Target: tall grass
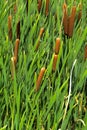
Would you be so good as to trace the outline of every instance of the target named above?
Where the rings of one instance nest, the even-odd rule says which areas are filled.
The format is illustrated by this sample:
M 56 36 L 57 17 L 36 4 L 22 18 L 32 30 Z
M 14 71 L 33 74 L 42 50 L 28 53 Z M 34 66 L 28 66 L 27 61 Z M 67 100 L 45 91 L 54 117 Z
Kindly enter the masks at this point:
M 14 1 L 10 0 L 1 0 L 0 3 L 0 65 L 0 125 L 0 130 L 57 130 L 59 129 L 64 130 L 68 129 L 69 130 L 87 130 L 87 93 L 87 61 L 84 56 L 85 52 L 85 45 L 87 41 L 87 1 L 85 0 L 81 1 L 67 0 L 68 15 L 70 15 L 70 11 L 73 5 L 76 5 L 76 16 L 75 20 L 73 33 L 72 37 L 68 37 L 64 34 L 63 21 L 63 8 L 64 0 L 49 0 L 49 8 L 46 15 L 46 0 L 42 0 L 41 9 L 38 11 L 37 1 L 33 0 L 24 1 L 24 0 L 19 1 L 19 0 Z M 17 62 L 15 68 L 14 78 L 12 78 L 11 71 L 11 58 L 14 56 L 15 42 L 17 38 L 20 38 L 20 42 L 18 52 L 17 58 Z M 60 46 L 57 57 L 56 68 L 53 72 L 53 65 L 55 49 L 56 38 L 61 38 Z M 45 72 L 42 79 L 40 83 L 39 90 L 35 92 L 37 79 L 39 74 L 42 67 L 45 67 Z M 8 17 L 12 14 L 12 39 L 9 38 L 8 31 Z M 78 22 L 79 3 L 82 2 L 82 18 Z M 20 37 L 17 34 L 17 25 L 20 20 Z M 43 36 L 42 34 L 39 38 L 40 28 L 44 28 Z M 17 9 L 14 13 L 14 6 L 16 3 Z M 39 45 L 36 51 L 36 46 L 38 43 L 39 40 Z M 72 86 L 70 92 L 70 80 Z M 73 64 L 77 60 L 74 66 L 73 68 Z M 66 110 L 67 103 L 69 104 Z M 68 95 L 70 97 L 68 102 Z M 28 4 L 26 7 L 26 2 Z M 72 75 L 70 74 L 72 70 Z

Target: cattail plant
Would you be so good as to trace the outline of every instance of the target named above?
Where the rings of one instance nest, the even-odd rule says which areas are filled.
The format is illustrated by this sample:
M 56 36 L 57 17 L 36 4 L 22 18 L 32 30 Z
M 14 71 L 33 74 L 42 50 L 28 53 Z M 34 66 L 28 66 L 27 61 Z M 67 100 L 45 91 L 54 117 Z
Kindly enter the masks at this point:
M 44 32 L 44 28 L 42 27 L 40 30 L 38 40 L 38 42 L 37 42 L 35 50 L 38 50 L 40 43 L 40 39 L 42 36 Z
M 87 57 L 87 43 L 85 46 L 84 58 L 86 61 Z
M 20 40 L 18 39 L 16 39 L 14 52 L 14 56 L 16 59 L 15 63 L 17 63 L 18 55 L 18 51 Z
M 42 5 L 42 0 L 38 0 L 38 12 L 40 12 Z
M 46 7 L 45 12 L 46 16 L 48 16 L 49 10 L 49 6 L 50 0 L 46 0 Z
M 56 66 L 58 57 L 58 55 L 54 54 L 53 61 L 52 70 L 55 71 L 56 70 Z
M 15 57 L 11 57 L 11 73 L 12 79 L 14 79 L 15 71 L 15 66 L 16 58 Z
M 66 34 L 67 36 L 68 32 L 68 17 L 67 10 L 67 6 L 65 2 L 63 5 L 63 20 L 64 30 L 64 34 Z
M 73 33 L 74 25 L 76 13 L 76 6 L 73 6 L 72 9 L 71 14 L 72 15 L 68 16 L 67 11 L 67 6 L 64 2 L 63 9 L 63 20 L 64 30 L 64 34 L 70 37 L 72 37 Z
M 76 6 L 73 6 L 72 9 L 71 15 L 70 16 L 68 20 L 69 20 L 68 23 L 69 21 L 68 30 L 68 36 L 71 37 L 72 37 L 73 33 L 74 25 L 76 13 Z
M 55 51 L 56 56 L 59 52 L 60 46 L 60 38 L 56 38 Z
M 17 24 L 16 30 L 17 34 L 17 39 L 20 39 L 20 19 Z
M 12 16 L 10 16 L 12 15 L 8 16 L 8 35 L 10 40 L 12 40 Z
M 38 91 L 40 87 L 42 80 L 43 77 L 46 69 L 44 68 L 46 67 L 42 67 L 40 71 L 39 75 L 36 82 L 36 91 Z

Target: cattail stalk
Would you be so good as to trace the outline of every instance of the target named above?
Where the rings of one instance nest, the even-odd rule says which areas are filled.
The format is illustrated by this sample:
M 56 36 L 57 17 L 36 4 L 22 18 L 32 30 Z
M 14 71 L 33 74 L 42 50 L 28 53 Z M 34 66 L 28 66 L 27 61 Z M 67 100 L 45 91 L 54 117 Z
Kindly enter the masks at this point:
M 20 19 L 17 24 L 16 30 L 17 34 L 17 39 L 20 39 Z
M 16 59 L 15 63 L 17 63 L 18 55 L 18 51 L 20 40 L 18 39 L 16 39 L 14 52 L 14 56 Z
M 66 34 L 67 36 L 68 32 L 68 16 L 67 11 L 67 7 L 66 3 L 64 3 L 63 8 L 63 20 L 64 30 L 64 34 Z
M 86 61 L 87 57 L 87 43 L 85 46 L 85 51 L 84 58 Z
M 38 0 L 38 12 L 40 12 L 42 5 L 42 0 Z
M 71 37 L 73 33 L 74 25 L 75 18 L 76 12 L 76 6 L 73 6 L 72 9 L 71 15 L 68 20 L 69 20 L 68 31 L 68 36 Z
M 36 91 L 38 91 L 40 87 L 42 80 L 43 77 L 45 72 L 45 67 L 44 67 L 42 68 L 41 68 L 38 78 L 36 82 Z
M 10 40 L 12 40 L 12 16 L 10 16 L 12 15 L 8 16 L 8 35 Z
M 49 6 L 50 0 L 46 0 L 46 7 L 45 12 L 46 16 L 48 16 L 49 10 Z
M 60 38 L 56 38 L 55 50 L 55 54 L 58 54 L 59 53 L 60 45 Z
M 52 70 L 55 71 L 56 70 L 56 66 L 58 57 L 58 55 L 54 54 L 53 63 Z
M 11 57 L 11 73 L 12 79 L 14 79 L 15 71 L 15 64 L 16 58 L 15 57 Z

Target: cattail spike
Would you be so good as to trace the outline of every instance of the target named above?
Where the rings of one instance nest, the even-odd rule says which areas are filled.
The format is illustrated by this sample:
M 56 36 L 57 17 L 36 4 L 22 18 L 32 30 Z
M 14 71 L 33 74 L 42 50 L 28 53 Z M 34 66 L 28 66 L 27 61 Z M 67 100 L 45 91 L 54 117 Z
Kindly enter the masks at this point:
M 53 63 L 52 70 L 55 71 L 56 70 L 56 66 L 58 57 L 58 55 L 54 54 Z
M 49 10 L 49 6 L 50 0 L 46 0 L 46 8 L 45 12 L 46 16 L 48 16 Z
M 44 32 L 44 28 L 43 27 L 40 29 L 39 35 L 41 38 Z
M 70 15 L 69 19 L 68 32 L 68 36 L 71 37 L 72 37 L 73 34 L 74 24 L 76 12 L 76 6 L 73 6 L 72 8 L 71 17 Z
M 11 14 L 8 18 L 8 35 L 10 40 L 12 40 L 12 18 Z
M 42 27 L 40 30 L 38 40 L 38 42 L 37 42 L 35 50 L 38 50 L 40 43 L 40 39 L 42 36 L 44 32 L 44 28 Z
M 63 5 L 63 20 L 64 30 L 64 34 L 66 34 L 67 36 L 68 32 L 68 19 L 67 10 L 67 6 L 65 2 Z
M 45 67 L 44 67 L 42 68 L 41 68 L 38 78 L 36 82 L 36 91 L 38 91 L 40 87 L 42 80 L 43 77 L 45 72 Z
M 79 22 L 82 16 L 82 4 L 80 2 L 79 7 L 79 11 L 78 16 L 78 20 Z
M 40 12 L 42 4 L 42 0 L 38 0 L 38 12 Z
M 56 38 L 55 50 L 55 54 L 58 54 L 59 53 L 60 45 L 60 38 Z
M 15 4 L 13 8 L 14 14 L 16 14 L 17 10 L 17 5 Z
M 20 40 L 18 39 L 16 39 L 15 45 L 14 56 L 16 58 L 16 62 L 17 64 L 18 55 L 18 51 Z

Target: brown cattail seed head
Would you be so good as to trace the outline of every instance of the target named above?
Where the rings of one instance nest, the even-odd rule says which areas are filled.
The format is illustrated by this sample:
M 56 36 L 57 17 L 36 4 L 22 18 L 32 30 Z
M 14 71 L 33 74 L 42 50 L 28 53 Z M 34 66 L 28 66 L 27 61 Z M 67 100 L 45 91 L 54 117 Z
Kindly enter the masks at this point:
M 60 45 L 60 38 L 58 38 L 56 39 L 55 50 L 55 54 L 58 54 L 59 53 Z
M 40 30 L 38 40 L 36 47 L 35 51 L 36 50 L 38 50 L 40 43 L 40 39 L 42 36 L 44 32 L 44 28 L 42 27 Z
M 71 16 L 67 19 L 69 20 L 68 23 L 69 21 L 68 25 L 69 23 L 68 27 L 69 25 L 68 30 L 68 36 L 71 37 L 72 37 L 73 34 L 74 24 L 76 12 L 76 6 L 73 6 L 72 9 Z
M 17 8 L 16 3 L 13 8 L 14 14 L 16 14 L 17 10 Z
M 54 54 L 53 63 L 52 70 L 55 71 L 56 70 L 56 66 L 58 57 L 58 55 Z
M 17 64 L 18 55 L 18 51 L 20 40 L 18 39 L 16 39 L 15 45 L 14 56 L 16 58 L 16 62 Z
M 85 52 L 84 57 L 85 61 L 87 58 L 87 43 L 85 46 L 85 51 L 84 54 Z
M 64 34 L 68 34 L 68 19 L 67 10 L 67 6 L 65 2 L 63 5 L 63 20 L 64 30 Z
M 49 10 L 49 4 L 50 0 L 46 0 L 46 7 L 45 12 L 46 16 L 48 16 Z
M 42 36 L 44 32 L 44 28 L 43 27 L 40 29 L 39 36 L 39 37 L 43 37 Z
M 12 15 L 8 16 L 8 31 L 9 39 L 12 40 L 12 16 L 10 16 Z
M 79 7 L 79 11 L 78 16 L 78 20 L 79 22 L 82 16 L 82 4 L 80 2 Z
M 12 79 L 14 79 L 15 71 L 15 64 L 16 58 L 15 57 L 11 57 L 11 71 Z
M 20 39 L 20 21 L 18 21 L 16 29 L 17 33 L 17 38 Z
M 42 68 L 41 68 L 38 78 L 36 82 L 36 91 L 38 91 L 40 87 L 42 80 L 43 77 L 45 72 L 45 67 L 44 67 Z
M 42 0 L 38 0 L 38 12 L 40 12 L 42 4 Z

